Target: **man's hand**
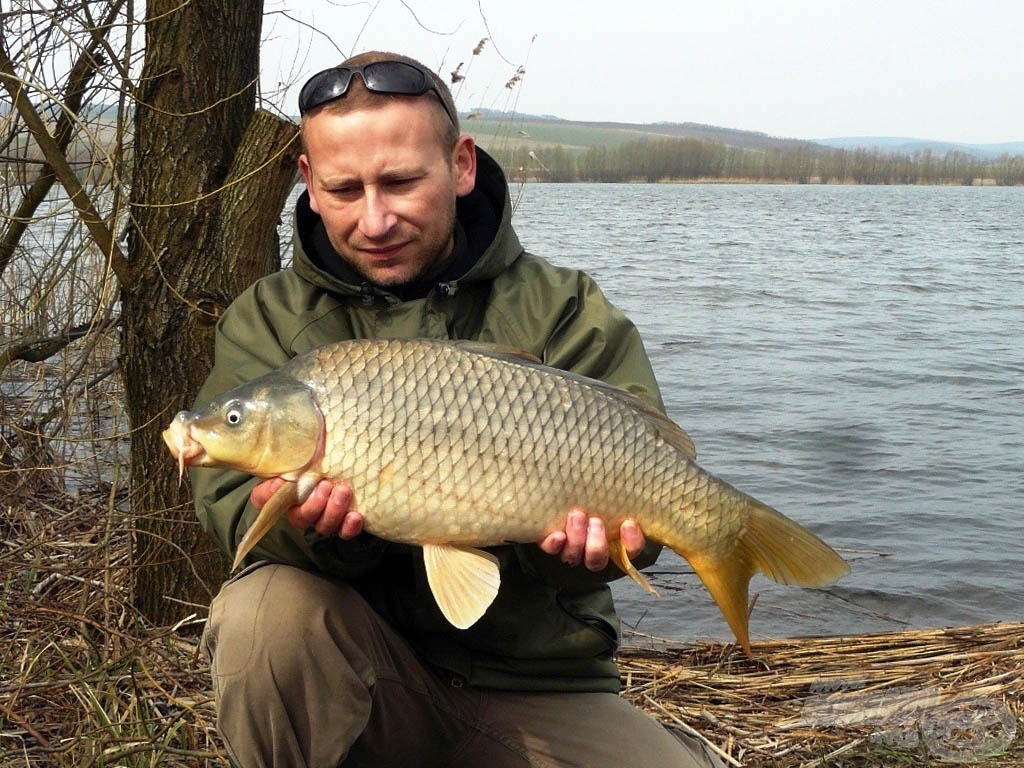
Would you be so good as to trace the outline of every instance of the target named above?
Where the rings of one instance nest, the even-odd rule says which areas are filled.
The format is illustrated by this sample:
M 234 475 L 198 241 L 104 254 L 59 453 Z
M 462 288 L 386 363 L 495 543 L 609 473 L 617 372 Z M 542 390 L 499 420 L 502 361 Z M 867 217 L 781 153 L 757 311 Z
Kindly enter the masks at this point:
M 350 508 L 353 496 L 352 487 L 346 483 L 337 484 L 328 480 L 321 480 L 307 499 L 301 504 L 289 508 L 286 514 L 290 524 L 295 528 L 303 531 L 312 528 L 324 536 L 338 535 L 341 539 L 352 539 L 359 535 L 363 528 L 363 516 Z M 258 482 L 250 494 L 250 501 L 257 509 L 261 508 L 284 482 L 279 477 Z
M 603 520 L 598 517 L 588 517 L 581 509 L 571 509 L 567 517 L 565 529 L 553 532 L 543 539 L 540 546 L 543 551 L 551 555 L 559 555 L 562 561 L 570 565 L 584 564 L 589 571 L 602 571 L 609 563 L 609 551 L 607 534 Z M 619 535 L 630 558 L 636 557 L 645 547 L 646 539 L 639 525 L 634 520 L 626 520 L 621 525 Z

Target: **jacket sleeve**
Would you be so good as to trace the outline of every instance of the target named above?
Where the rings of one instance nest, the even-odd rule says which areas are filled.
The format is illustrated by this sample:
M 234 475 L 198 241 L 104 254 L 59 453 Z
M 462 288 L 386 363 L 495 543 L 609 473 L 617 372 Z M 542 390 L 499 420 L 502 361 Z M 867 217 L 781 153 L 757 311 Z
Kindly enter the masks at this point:
M 640 335 L 634 324 L 608 300 L 595 282 L 586 273 L 574 272 L 575 292 L 564 300 L 544 345 L 542 359 L 547 365 L 598 379 L 631 392 L 664 412 L 664 406 L 658 385 Z M 567 566 L 556 557 L 549 556 L 536 545 L 520 545 L 517 550 L 524 569 L 547 582 L 577 586 L 614 580 L 625 575 L 617 566 L 610 565 L 601 572 L 593 573 L 584 568 Z M 642 569 L 654 563 L 662 549 L 660 545 L 649 541 L 643 552 L 633 560 L 635 566 Z
M 292 347 L 295 327 L 303 322 L 291 308 L 275 307 L 274 292 L 262 290 L 260 283 L 256 283 L 234 301 L 216 326 L 214 366 L 197 397 L 196 406 L 202 406 L 221 393 L 283 365 L 297 353 Z M 259 512 L 249 501 L 250 491 L 259 480 L 245 473 L 227 469 L 191 468 L 190 478 L 197 515 L 201 524 L 229 557 L 233 556 L 242 537 Z M 303 534 L 282 521 L 259 542 L 249 560 L 266 559 L 306 568 L 327 570 L 342 576 L 357 576 L 377 563 L 386 543 L 372 537 L 361 537 L 343 546 L 325 548 L 321 537 L 311 532 Z

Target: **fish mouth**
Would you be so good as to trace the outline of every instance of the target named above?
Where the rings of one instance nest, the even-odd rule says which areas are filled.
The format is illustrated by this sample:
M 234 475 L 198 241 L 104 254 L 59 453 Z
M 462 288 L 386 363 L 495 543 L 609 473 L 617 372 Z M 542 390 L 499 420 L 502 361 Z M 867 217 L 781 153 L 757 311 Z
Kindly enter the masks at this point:
M 175 418 L 167 429 L 163 431 L 162 436 L 172 455 L 178 461 L 179 471 L 179 482 L 183 477 L 187 466 L 200 466 L 206 456 L 206 451 L 202 444 L 193 438 L 191 432 L 191 427 L 188 421 L 190 414 L 183 410 Z

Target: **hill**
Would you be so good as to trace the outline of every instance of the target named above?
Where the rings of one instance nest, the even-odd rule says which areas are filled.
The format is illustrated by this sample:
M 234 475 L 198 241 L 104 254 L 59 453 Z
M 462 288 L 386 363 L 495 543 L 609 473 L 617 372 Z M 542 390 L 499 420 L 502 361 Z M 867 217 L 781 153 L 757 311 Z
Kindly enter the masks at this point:
M 480 109 L 465 115 L 463 126 L 505 169 L 511 179 L 564 182 L 581 181 L 597 182 L 705 180 L 882 184 L 967 184 L 1024 185 L 1024 144 L 973 145 L 871 137 L 812 141 L 696 123 L 630 123 L 569 121 L 546 115 L 508 114 Z
M 486 146 L 493 142 L 504 142 L 505 146 L 528 145 L 532 147 L 561 146 L 568 150 L 582 151 L 593 146 L 603 146 L 614 149 L 625 143 L 643 138 L 652 139 L 673 139 L 694 138 L 752 150 L 814 148 L 816 144 L 805 140 L 775 137 L 763 133 L 688 122 L 630 123 L 571 121 L 551 116 L 501 112 L 485 109 L 478 109 L 462 116 L 464 127 Z
M 815 140 L 815 143 L 823 146 L 842 149 L 880 149 L 888 152 L 910 154 L 921 151 L 928 150 L 937 155 L 943 155 L 951 151 L 960 151 L 983 160 L 991 160 L 1004 155 L 1017 156 L 1024 156 L 1024 141 L 986 144 L 969 144 L 901 137 L 835 137 Z
M 689 138 L 706 140 L 744 149 L 763 151 L 774 149 L 782 150 L 807 149 L 878 149 L 888 153 L 910 154 L 927 149 L 940 156 L 950 151 L 959 151 L 983 161 L 994 159 L 1004 155 L 1024 156 L 1024 141 L 987 144 L 972 144 L 901 137 L 840 137 L 816 139 L 800 139 L 774 136 L 764 133 L 689 122 L 628 123 L 572 121 L 549 115 L 534 115 L 522 113 L 506 113 L 482 108 L 463 115 L 465 129 L 477 136 L 485 146 L 490 142 L 503 141 L 505 146 L 528 145 L 534 147 L 561 146 L 570 151 L 581 151 L 593 146 L 618 147 L 624 143 L 642 138 Z

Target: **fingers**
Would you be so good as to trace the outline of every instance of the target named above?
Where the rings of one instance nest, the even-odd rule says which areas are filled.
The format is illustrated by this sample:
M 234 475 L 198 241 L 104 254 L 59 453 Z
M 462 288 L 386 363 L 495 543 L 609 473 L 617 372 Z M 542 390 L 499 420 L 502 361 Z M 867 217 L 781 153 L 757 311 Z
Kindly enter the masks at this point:
M 363 529 L 363 517 L 360 513 L 353 511 L 349 511 L 345 516 L 341 527 L 337 534 L 343 539 L 352 539 L 359 535 Z
M 550 534 L 543 539 L 540 544 L 540 548 L 546 553 L 553 556 L 560 554 L 565 545 L 567 538 L 564 530 L 558 530 Z
M 541 550 L 551 555 L 557 555 L 564 563 L 574 566 L 582 564 L 590 571 L 600 571 L 607 567 L 609 560 L 609 550 L 607 530 L 602 517 L 588 517 L 585 512 L 579 509 L 572 509 L 567 516 L 565 529 L 553 532 L 544 538 L 540 543 Z M 619 535 L 629 556 L 634 557 L 640 554 L 646 545 L 646 540 L 640 525 L 633 520 L 626 520 L 621 525 Z
M 562 562 L 571 565 L 579 565 L 583 558 L 585 549 L 588 539 L 587 533 L 588 525 L 588 519 L 585 513 L 575 508 L 568 515 L 565 528 L 566 542 L 560 554 Z
M 646 546 L 646 539 L 640 526 L 635 520 L 625 520 L 620 527 L 620 538 L 624 546 L 629 557 L 634 558 L 641 554 Z
M 602 570 L 608 563 L 608 545 L 605 527 L 602 519 L 598 517 L 588 517 L 582 510 L 573 509 L 568 514 L 564 531 L 556 531 L 541 541 L 541 548 L 549 554 L 559 555 L 563 563 L 575 566 L 583 563 L 589 570 L 596 571 Z
M 323 536 L 339 535 L 343 539 L 353 538 L 362 532 L 363 518 L 359 513 L 351 510 L 353 495 L 352 487 L 346 483 L 336 484 L 328 480 L 321 480 L 306 500 L 301 504 L 290 508 L 287 513 L 290 524 L 300 530 L 314 529 Z
M 602 570 L 608 565 L 609 557 L 608 539 L 603 519 L 594 517 L 588 520 L 586 540 L 584 552 L 584 564 L 587 569 L 594 572 Z
M 282 478 L 276 477 L 261 481 L 254 486 L 250 494 L 250 500 L 254 507 L 261 509 L 275 492 L 286 482 Z

